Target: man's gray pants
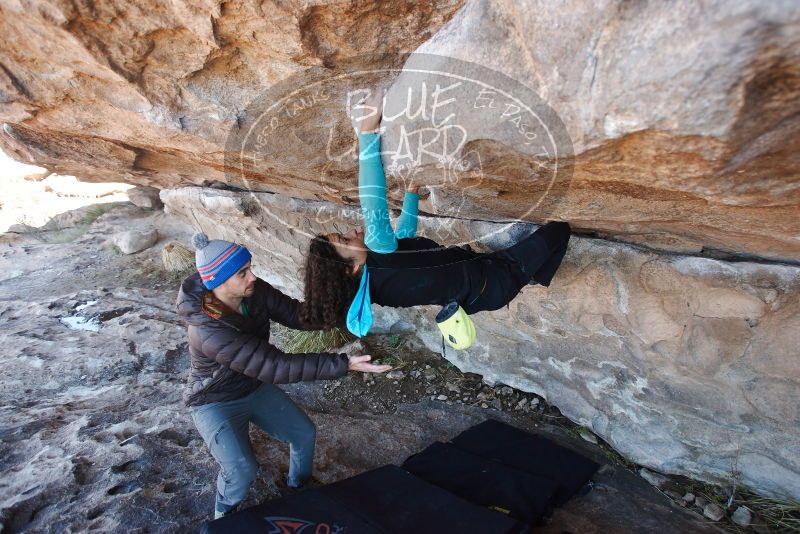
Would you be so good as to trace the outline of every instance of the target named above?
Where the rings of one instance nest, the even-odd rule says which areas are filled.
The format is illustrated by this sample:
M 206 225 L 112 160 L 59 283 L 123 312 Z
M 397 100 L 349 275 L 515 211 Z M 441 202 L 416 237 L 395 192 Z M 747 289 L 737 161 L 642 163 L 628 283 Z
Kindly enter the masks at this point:
M 309 479 L 312 472 L 316 430 L 312 421 L 281 389 L 269 384 L 263 384 L 257 389 L 241 399 L 211 403 L 189 408 L 194 422 L 214 458 L 221 467 L 217 480 L 216 511 L 226 513 L 238 505 L 245 497 L 256 476 L 258 465 L 253 453 L 249 437 L 249 425 L 251 421 L 266 433 L 290 445 L 290 463 L 287 484 L 292 487 L 299 487 Z

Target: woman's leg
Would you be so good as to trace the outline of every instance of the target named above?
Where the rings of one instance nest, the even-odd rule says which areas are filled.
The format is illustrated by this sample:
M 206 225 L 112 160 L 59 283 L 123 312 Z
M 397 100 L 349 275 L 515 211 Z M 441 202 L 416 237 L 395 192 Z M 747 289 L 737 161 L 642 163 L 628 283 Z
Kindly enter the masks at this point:
M 547 286 L 560 265 L 566 250 L 570 235 L 570 226 L 564 222 L 550 222 L 540 228 L 533 233 L 507 249 L 492 253 L 488 256 L 495 256 L 513 263 L 519 275 L 526 282 L 537 282 Z
M 545 262 L 533 273 L 532 280 L 544 286 L 549 286 L 552 279 L 559 267 L 566 252 L 571 233 L 571 229 L 568 223 L 564 222 L 550 222 L 538 229 L 534 234 L 539 236 L 544 239 L 549 251 L 549 256 Z
M 518 268 L 507 261 L 484 257 L 486 280 L 486 285 L 478 298 L 473 302 L 464 307 L 465 312 L 470 315 L 483 311 L 493 311 L 508 305 L 527 283 L 520 275 Z
M 475 301 L 464 308 L 469 315 L 481 311 L 492 311 L 508 305 L 517 295 L 523 287 L 533 281 L 548 287 L 565 254 L 571 233 L 569 225 L 564 222 L 551 222 L 541 227 L 535 232 L 510 248 L 485 255 L 487 284 L 483 292 Z
M 215 507 L 215 515 L 226 514 L 236 507 L 246 496 L 249 489 L 256 476 L 258 465 L 253 454 L 249 438 L 249 421 L 250 415 L 244 398 L 231 401 L 219 402 L 199 406 L 191 409 L 192 418 L 203 439 L 220 468 L 217 480 L 217 487 Z
M 300 487 L 310 479 L 312 472 L 316 433 L 315 426 L 308 416 L 281 390 L 275 386 L 268 384 L 264 384 L 251 395 L 252 419 L 255 424 L 264 431 L 277 439 L 290 444 L 290 463 L 287 484 L 291 487 Z

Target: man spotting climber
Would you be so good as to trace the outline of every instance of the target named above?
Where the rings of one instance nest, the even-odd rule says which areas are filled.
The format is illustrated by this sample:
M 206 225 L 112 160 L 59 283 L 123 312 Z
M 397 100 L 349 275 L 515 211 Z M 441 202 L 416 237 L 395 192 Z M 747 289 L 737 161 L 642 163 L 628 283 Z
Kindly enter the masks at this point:
M 315 441 L 315 427 L 307 415 L 273 384 L 336 378 L 345 375 L 348 370 L 379 373 L 389 370 L 390 366 L 369 364 L 371 357 L 329 353 L 285 354 L 269 342 L 270 319 L 294 329 L 311 330 L 315 325 L 302 325 L 298 318 L 302 303 L 285 295 L 254 275 L 251 269 L 251 254 L 245 247 L 223 240 L 209 240 L 205 234 L 194 234 L 197 271 L 182 282 L 176 304 L 178 313 L 189 329 L 190 376 L 183 396 L 195 424 L 220 469 L 217 479 L 215 518 L 228 514 L 244 499 L 256 475 L 258 466 L 249 441 L 249 425 L 251 421 L 265 432 L 290 445 L 290 461 L 287 484 L 291 488 L 301 487 L 311 478 Z

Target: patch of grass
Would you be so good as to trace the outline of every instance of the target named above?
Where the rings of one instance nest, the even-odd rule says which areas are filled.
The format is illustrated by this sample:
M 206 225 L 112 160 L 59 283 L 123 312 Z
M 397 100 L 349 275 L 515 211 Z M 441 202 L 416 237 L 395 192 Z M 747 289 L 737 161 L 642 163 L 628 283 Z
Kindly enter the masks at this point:
M 289 353 L 324 352 L 340 347 L 357 339 L 347 331 L 336 328 L 331 330 L 319 331 L 310 331 L 288 330 L 285 341 L 285 351 Z
M 103 203 L 90 206 L 85 213 L 81 220 L 81 225 L 90 225 L 97 219 L 102 215 L 113 209 L 117 205 L 114 203 Z
M 90 206 L 83 215 L 80 221 L 73 227 L 63 228 L 56 218 L 52 218 L 43 226 L 31 232 L 31 235 L 40 242 L 51 244 L 62 244 L 72 242 L 87 232 L 93 222 L 102 215 L 107 212 L 116 207 L 117 203 L 104 203 Z
M 388 338 L 388 342 L 390 347 L 394 349 L 395 349 L 399 348 L 402 344 L 403 340 L 399 334 L 391 334 Z
M 775 532 L 796 534 L 800 533 L 800 502 L 787 500 L 768 498 L 755 495 L 748 492 L 742 492 L 739 499 L 734 499 L 735 504 L 745 506 L 757 515 L 753 523 L 757 523 L 760 517 Z
M 123 253 L 119 247 L 115 244 L 113 244 L 109 247 L 112 253 L 113 254 L 119 256 L 123 255 Z
M 176 271 L 168 272 L 167 279 L 168 277 L 168 282 L 173 283 L 180 283 L 190 275 L 195 273 L 197 271 L 193 268 L 189 268 L 184 271 Z
M 40 230 L 30 233 L 34 238 L 41 242 L 49 244 L 62 244 L 72 242 L 84 234 L 89 227 L 85 225 L 81 225 L 69 228 L 61 228 L 53 224 L 52 229 Z
M 405 361 L 399 357 L 395 356 L 382 356 L 379 358 L 375 358 L 372 363 L 382 364 L 391 366 L 393 370 L 401 369 L 410 365 L 410 362 Z
M 786 534 L 800 534 L 800 502 L 787 499 L 764 497 L 744 488 L 737 482 L 730 491 L 713 484 L 694 481 L 686 489 L 696 495 L 703 496 L 708 502 L 716 504 L 726 511 L 728 522 L 717 524 L 729 531 L 736 532 L 750 532 L 751 530 L 739 526 L 730 521 L 730 516 L 738 507 L 742 506 L 750 510 L 753 515 L 752 525 L 757 526 L 768 527 L 771 532 Z
M 637 472 L 639 466 L 635 463 L 627 459 L 611 448 L 601 442 L 600 447 L 601 452 L 615 465 L 622 467 L 634 472 Z
M 171 242 L 165 245 L 162 250 L 162 260 L 165 270 L 169 272 L 189 273 L 195 269 L 195 253 L 179 243 Z

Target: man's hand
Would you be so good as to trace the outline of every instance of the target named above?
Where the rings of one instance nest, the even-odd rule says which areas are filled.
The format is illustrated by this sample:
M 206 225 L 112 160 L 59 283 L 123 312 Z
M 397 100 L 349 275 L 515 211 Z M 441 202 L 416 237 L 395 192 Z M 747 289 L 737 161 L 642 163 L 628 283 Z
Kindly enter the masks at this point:
M 368 363 L 371 359 L 371 355 L 363 355 L 359 356 L 348 356 L 348 371 L 355 371 L 375 373 L 383 373 L 391 369 L 391 365 L 379 365 Z

